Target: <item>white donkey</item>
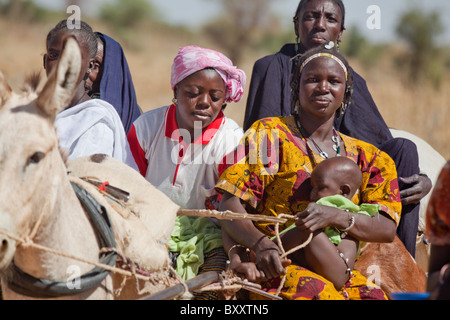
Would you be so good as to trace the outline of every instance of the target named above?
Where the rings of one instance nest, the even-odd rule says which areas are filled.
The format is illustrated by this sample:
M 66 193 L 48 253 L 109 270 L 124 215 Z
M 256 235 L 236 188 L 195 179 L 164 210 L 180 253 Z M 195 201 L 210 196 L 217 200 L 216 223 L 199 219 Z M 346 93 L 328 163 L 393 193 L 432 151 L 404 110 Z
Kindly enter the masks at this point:
M 111 159 L 105 161 L 112 168 L 111 175 L 119 174 L 129 180 L 127 185 L 147 194 L 142 204 L 153 209 L 146 212 L 137 208 L 133 214 L 117 213 L 105 198 L 93 195 L 98 188 L 70 174 L 60 153 L 54 122 L 56 114 L 64 108 L 72 97 L 81 68 L 81 56 L 77 42 L 72 38 L 67 39 L 57 69 L 49 77 L 40 94 L 31 89 L 20 95 L 12 92 L 0 72 L 0 265 L 1 285 L 4 299 L 52 298 L 57 299 L 111 299 L 115 298 L 136 299 L 140 293 L 151 294 L 168 286 L 166 275 L 169 261 L 166 243 L 172 231 L 178 207 L 168 200 L 135 171 L 125 165 Z M 126 254 L 131 252 L 132 257 L 125 257 L 139 263 L 131 265 L 134 271 L 145 271 L 144 275 L 149 278 L 155 276 L 148 292 L 141 289 L 149 282 L 126 274 L 106 270 L 101 266 L 108 265 L 114 268 L 119 255 L 114 254 L 115 250 Z M 130 206 L 139 207 L 139 200 L 131 194 Z M 137 243 L 142 249 L 135 248 Z M 108 248 L 101 253 L 103 247 Z
M 446 162 L 445 158 L 436 150 L 424 140 L 409 132 L 403 130 L 391 129 L 391 132 L 394 137 L 399 137 L 408 139 L 415 143 L 417 147 L 419 158 L 419 165 L 421 172 L 425 173 L 432 180 L 432 190 L 420 201 L 419 219 L 419 223 L 416 248 L 416 254 L 415 258 L 418 265 L 426 272 L 428 272 L 428 263 L 430 252 L 430 246 L 425 237 L 426 228 L 425 217 L 429 199 L 433 190 L 439 174 Z

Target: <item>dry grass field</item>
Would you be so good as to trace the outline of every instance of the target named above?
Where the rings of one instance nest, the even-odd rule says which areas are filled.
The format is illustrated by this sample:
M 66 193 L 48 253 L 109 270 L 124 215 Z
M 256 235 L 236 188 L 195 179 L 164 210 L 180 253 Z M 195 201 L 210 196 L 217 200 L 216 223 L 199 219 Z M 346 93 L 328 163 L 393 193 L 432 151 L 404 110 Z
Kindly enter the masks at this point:
M 428 142 L 447 159 L 450 159 L 450 133 L 449 118 L 450 94 L 446 89 L 450 87 L 450 75 L 447 75 L 439 90 L 427 85 L 422 85 L 415 89 L 410 89 L 403 83 L 398 70 L 394 68 L 391 62 L 381 61 L 370 68 L 365 68 L 357 61 L 351 61 L 353 66 L 365 79 L 377 105 L 389 126 L 410 131 Z M 132 34 L 131 41 L 118 39 L 123 45 L 133 77 L 139 104 L 144 111 L 169 104 L 173 98 L 169 83 L 172 60 L 180 46 L 191 44 L 215 48 L 198 35 L 181 36 L 167 30 L 155 28 L 151 30 L 140 30 Z M 31 72 L 40 70 L 45 78 L 42 66 L 42 60 L 45 49 L 45 37 L 57 20 L 51 23 L 30 25 L 8 21 L 0 21 L 0 69 L 14 90 L 19 90 L 24 77 Z M 240 102 L 229 104 L 225 113 L 239 124 L 243 122 L 246 96 Z M 244 61 L 238 66 L 245 71 L 249 81 L 253 64 L 256 59 L 272 52 L 246 52 Z M 96 31 L 102 31 L 117 39 L 116 35 L 106 27 L 96 22 L 88 21 Z

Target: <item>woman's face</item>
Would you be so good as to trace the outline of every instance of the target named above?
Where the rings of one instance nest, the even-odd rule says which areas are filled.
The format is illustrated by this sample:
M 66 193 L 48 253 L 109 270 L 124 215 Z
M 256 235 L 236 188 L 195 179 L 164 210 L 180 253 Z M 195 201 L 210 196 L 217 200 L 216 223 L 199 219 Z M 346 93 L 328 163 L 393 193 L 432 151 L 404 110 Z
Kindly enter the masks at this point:
M 331 41 L 335 42 L 340 41 L 343 31 L 342 26 L 343 17 L 340 7 L 331 0 L 313 0 L 306 4 L 306 5 L 299 13 L 296 20 L 294 21 L 296 34 L 299 38 L 301 43 L 307 50 L 328 42 Z
M 317 117 L 327 117 L 334 116 L 335 112 L 342 104 L 344 97 L 346 85 L 345 72 L 339 63 L 328 57 L 318 57 L 306 64 L 301 74 L 299 89 L 299 98 L 302 114 L 308 114 Z
M 97 53 L 95 57 L 93 66 L 89 75 L 87 79 L 86 80 L 86 84 L 92 88 L 92 92 L 95 93 L 100 91 L 100 83 L 103 69 L 104 51 L 104 46 L 102 40 L 98 40 L 98 42 Z
M 69 36 L 74 34 L 65 31 L 61 31 L 56 33 L 56 35 L 47 42 L 47 51 L 44 57 L 44 68 L 46 71 L 47 77 L 56 65 L 57 65 L 61 55 L 65 39 Z M 93 59 L 89 60 L 88 53 L 88 49 L 83 45 L 78 42 L 80 46 L 82 58 L 82 66 L 84 67 L 83 71 L 80 75 L 79 82 L 81 81 L 90 64 Z
M 189 76 L 177 84 L 175 90 L 175 98 L 177 99 L 176 116 L 177 123 L 179 128 L 188 130 L 192 135 L 194 131 L 194 124 L 198 128 L 205 128 L 214 121 L 223 107 L 226 96 L 226 88 L 225 83 L 218 73 L 212 69 L 206 69 L 197 72 Z

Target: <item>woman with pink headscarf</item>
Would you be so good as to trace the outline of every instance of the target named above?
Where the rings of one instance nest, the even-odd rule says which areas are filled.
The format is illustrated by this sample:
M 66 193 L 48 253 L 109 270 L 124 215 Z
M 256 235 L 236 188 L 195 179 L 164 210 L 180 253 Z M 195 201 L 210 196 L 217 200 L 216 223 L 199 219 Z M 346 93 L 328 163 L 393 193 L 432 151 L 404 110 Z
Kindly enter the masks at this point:
M 216 51 L 195 46 L 187 46 L 180 49 L 172 64 L 171 86 L 174 93 L 173 104 L 143 113 L 133 124 L 128 135 L 128 139 L 132 153 L 142 175 L 182 208 L 193 209 L 217 209 L 219 202 L 218 193 L 214 188 L 221 174 L 227 166 L 234 163 L 234 151 L 243 135 L 243 129 L 231 119 L 226 117 L 223 112 L 227 103 L 239 101 L 243 94 L 246 78 L 245 73 L 234 66 L 227 57 Z M 169 249 L 177 254 L 176 269 L 184 279 L 190 279 L 202 271 L 217 270 L 224 270 L 227 257 L 222 247 L 221 231 L 211 219 L 202 218 L 178 217 Z

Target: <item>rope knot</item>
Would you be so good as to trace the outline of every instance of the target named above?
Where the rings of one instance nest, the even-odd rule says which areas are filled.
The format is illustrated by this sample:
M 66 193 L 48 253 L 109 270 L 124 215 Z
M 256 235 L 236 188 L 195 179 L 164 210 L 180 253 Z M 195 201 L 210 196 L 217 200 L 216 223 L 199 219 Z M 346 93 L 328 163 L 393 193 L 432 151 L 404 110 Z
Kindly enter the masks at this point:
M 33 246 L 34 243 L 31 237 L 29 236 L 24 237 L 21 241 L 20 246 L 25 247 L 23 248 L 28 248 Z

